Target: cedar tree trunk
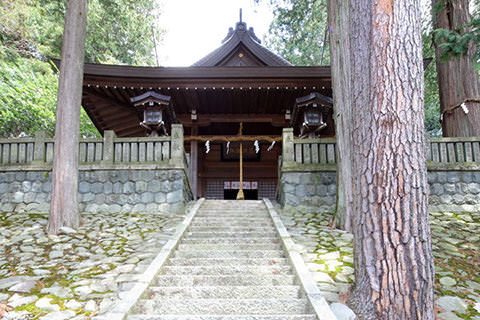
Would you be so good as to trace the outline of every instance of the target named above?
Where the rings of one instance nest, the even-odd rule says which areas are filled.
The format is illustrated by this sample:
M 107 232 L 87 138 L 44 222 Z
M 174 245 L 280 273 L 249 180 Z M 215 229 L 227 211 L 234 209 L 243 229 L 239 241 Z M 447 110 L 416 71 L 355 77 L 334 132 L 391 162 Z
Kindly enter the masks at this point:
M 78 227 L 79 221 L 79 216 L 77 195 L 78 189 L 78 161 L 79 139 L 79 127 L 83 74 L 85 37 L 87 20 L 87 0 L 68 0 L 67 5 L 63 41 L 57 104 L 53 175 L 52 182 L 52 192 L 48 228 L 48 233 L 56 234 L 62 226 Z
M 335 127 L 337 146 L 337 188 L 336 221 L 337 227 L 352 232 L 352 203 L 353 199 L 352 188 L 352 178 L 351 147 L 350 143 L 351 135 L 350 129 L 351 123 L 351 103 L 352 105 L 350 82 L 351 78 L 350 67 L 350 46 L 349 11 L 348 11 L 350 0 L 336 1 L 338 0 L 327 0 L 328 12 L 328 20 L 330 31 L 330 48 L 331 64 Z
M 428 185 L 424 148 L 423 73 L 420 7 L 419 0 L 356 0 L 349 3 L 351 73 L 352 119 L 351 134 L 353 189 L 353 218 L 355 285 L 348 302 L 360 319 L 434 319 L 434 266 L 427 206 L 428 202 Z
M 439 87 L 440 105 L 440 110 L 443 117 L 442 126 L 443 136 L 448 137 L 471 136 L 480 136 L 480 92 L 479 76 L 473 65 L 472 58 L 475 52 L 475 48 L 472 42 L 466 55 L 451 58 L 448 62 L 441 61 L 442 51 L 439 47 L 440 43 L 435 43 L 436 63 Z M 432 0 L 434 27 L 435 29 L 440 28 L 454 31 L 460 28 L 471 21 L 468 8 L 468 0 Z M 466 112 L 459 106 L 464 102 L 468 111 Z

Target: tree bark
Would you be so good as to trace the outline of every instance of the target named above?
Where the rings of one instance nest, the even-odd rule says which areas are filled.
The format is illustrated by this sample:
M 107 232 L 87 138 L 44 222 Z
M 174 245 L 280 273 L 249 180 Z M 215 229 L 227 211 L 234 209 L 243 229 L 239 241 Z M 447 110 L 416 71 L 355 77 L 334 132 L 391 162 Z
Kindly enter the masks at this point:
M 424 152 L 423 73 L 420 9 L 419 0 L 405 0 L 401 1 L 383 0 L 373 1 L 359 0 L 350 2 L 349 12 L 350 30 L 350 49 L 352 113 L 351 132 L 353 191 L 353 217 L 355 284 L 349 303 L 360 319 L 433 319 L 434 294 L 434 266 L 427 206 L 428 202 L 428 191 L 427 174 Z
M 439 47 L 440 43 L 435 43 L 436 64 L 438 77 L 440 102 L 440 111 L 443 116 L 442 125 L 443 136 L 447 137 L 468 136 L 480 136 L 480 97 L 480 89 L 479 76 L 474 67 L 472 58 L 475 52 L 475 47 L 473 41 L 470 46 L 467 54 L 456 58 L 454 57 L 447 62 L 441 61 L 442 49 Z M 434 27 L 435 29 L 440 28 L 455 31 L 471 21 L 468 6 L 468 0 L 432 0 Z M 459 106 L 464 102 L 468 112 Z M 470 99 L 478 101 L 469 101 Z
M 336 225 L 340 228 L 352 233 L 352 204 L 353 200 L 352 187 L 352 178 L 351 147 L 350 143 L 351 135 L 350 129 L 351 121 L 351 103 L 352 105 L 350 82 L 351 78 L 350 59 L 350 44 L 349 11 L 348 11 L 350 0 L 336 1 L 338 0 L 328 0 L 327 2 L 330 33 L 330 52 L 334 106 L 335 129 L 337 141 L 337 191 L 336 214 Z
M 77 197 L 78 187 L 78 161 L 79 139 L 79 128 L 82 88 L 85 38 L 87 19 L 87 0 L 68 0 L 67 5 L 62 50 L 56 117 L 55 152 L 52 182 L 52 192 L 48 228 L 49 233 L 56 234 L 62 226 L 78 227 L 79 223 L 78 201 Z

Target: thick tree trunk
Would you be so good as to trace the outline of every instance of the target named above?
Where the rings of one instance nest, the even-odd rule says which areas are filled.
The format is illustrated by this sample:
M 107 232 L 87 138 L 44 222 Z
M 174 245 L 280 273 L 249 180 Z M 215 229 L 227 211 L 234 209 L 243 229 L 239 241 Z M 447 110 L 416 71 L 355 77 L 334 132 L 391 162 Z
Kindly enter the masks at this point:
M 467 54 L 457 58 L 453 58 L 447 62 L 441 61 L 442 50 L 439 47 L 439 43 L 435 43 L 436 63 L 438 77 L 440 100 L 440 109 L 443 116 L 442 127 L 444 137 L 467 136 L 480 136 L 480 98 L 480 86 L 478 74 L 474 67 L 472 59 L 475 51 L 473 42 L 471 45 Z M 468 5 L 468 0 L 432 0 L 434 28 L 441 28 L 449 30 L 457 30 L 470 21 Z M 464 102 L 468 112 L 459 106 Z
M 352 203 L 353 199 L 352 188 L 352 178 L 351 147 L 350 143 L 351 135 L 351 103 L 352 105 L 350 83 L 351 77 L 350 68 L 349 11 L 348 11 L 350 0 L 336 1 L 338 0 L 327 0 L 328 12 L 328 21 L 330 29 L 330 52 L 334 106 L 335 129 L 337 141 L 337 188 L 336 221 L 337 227 L 352 232 Z
M 353 209 L 355 284 L 349 303 L 360 319 L 433 319 L 434 298 L 433 294 L 434 270 L 427 206 L 428 200 L 428 187 L 424 148 L 423 81 L 422 44 L 419 0 L 408 0 L 398 1 L 384 0 L 372 1 L 360 0 L 350 2 L 350 35 L 352 115 L 352 139 Z
M 48 227 L 48 233 L 58 233 L 60 227 L 65 226 L 76 228 L 79 223 L 79 218 L 77 194 L 78 190 L 78 161 L 79 139 L 79 127 L 82 89 L 84 57 L 85 36 L 87 19 L 87 0 L 68 0 L 66 14 L 62 50 L 62 59 L 61 63 L 57 104 L 55 144 L 54 150 L 55 154 L 53 171 L 51 204 Z

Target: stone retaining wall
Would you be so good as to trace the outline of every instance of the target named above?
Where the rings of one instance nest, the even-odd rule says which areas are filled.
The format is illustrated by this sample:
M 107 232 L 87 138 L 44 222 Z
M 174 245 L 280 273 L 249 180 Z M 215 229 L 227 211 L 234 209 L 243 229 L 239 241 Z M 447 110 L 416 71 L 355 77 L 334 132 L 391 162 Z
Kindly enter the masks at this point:
M 144 213 L 160 213 L 164 212 L 177 213 L 182 213 L 186 202 L 192 200 L 192 196 L 184 170 L 174 169 L 170 170 L 162 169 L 127 169 L 117 170 L 81 170 L 79 174 L 79 206 L 81 212 L 96 213 L 117 213 L 121 212 Z M 9 171 L 0 173 L 0 212 L 31 212 L 42 213 L 49 212 L 51 188 L 51 171 Z
M 286 172 L 282 173 L 278 189 L 279 200 L 285 210 L 305 212 L 332 212 L 335 210 L 336 192 L 336 172 L 324 171 L 326 172 Z M 457 170 L 446 171 L 429 170 L 428 177 L 430 188 L 430 209 L 434 211 L 473 212 L 480 212 L 480 171 L 476 170 Z

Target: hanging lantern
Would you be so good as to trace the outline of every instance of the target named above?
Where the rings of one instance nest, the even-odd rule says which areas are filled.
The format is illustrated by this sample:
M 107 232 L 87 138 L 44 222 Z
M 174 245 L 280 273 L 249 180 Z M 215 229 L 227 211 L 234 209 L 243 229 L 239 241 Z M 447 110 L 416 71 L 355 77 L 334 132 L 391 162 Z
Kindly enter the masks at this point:
M 137 109 L 137 114 L 139 115 L 140 125 L 146 129 L 148 136 L 159 136 L 168 135 L 168 132 L 172 123 L 176 123 L 176 119 L 175 114 L 171 100 L 171 97 L 162 95 L 153 91 L 149 91 L 141 95 L 130 99 L 133 104 Z
M 320 132 L 328 126 L 325 120 L 329 114 L 333 112 L 333 99 L 322 95 L 316 92 L 297 99 L 293 111 L 292 118 L 290 123 L 291 127 L 298 128 L 300 132 L 299 138 L 316 138 L 320 136 Z

